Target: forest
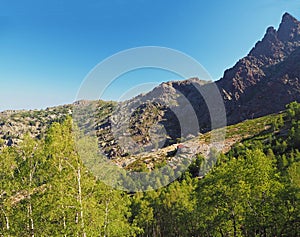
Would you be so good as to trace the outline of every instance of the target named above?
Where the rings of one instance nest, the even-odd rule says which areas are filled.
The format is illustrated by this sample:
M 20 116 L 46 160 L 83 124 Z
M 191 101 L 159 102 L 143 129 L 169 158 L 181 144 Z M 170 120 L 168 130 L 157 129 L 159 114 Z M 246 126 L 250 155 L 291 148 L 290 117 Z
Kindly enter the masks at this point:
M 269 132 L 248 138 L 237 144 L 226 154 L 211 154 L 218 161 L 212 168 L 209 160 L 198 154 L 187 170 L 177 179 L 164 187 L 144 192 L 131 193 L 114 189 L 100 181 L 86 168 L 77 152 L 73 137 L 72 118 L 68 117 L 62 122 L 53 123 L 45 136 L 37 140 L 27 135 L 21 145 L 4 148 L 0 155 L 0 237 L 27 236 L 87 236 L 112 237 L 131 236 L 150 237 L 192 236 L 196 237 L 205 236 L 209 237 L 238 236 L 300 236 L 300 104 L 294 102 L 286 106 L 286 110 L 272 122 Z M 200 176 L 203 170 L 210 170 Z

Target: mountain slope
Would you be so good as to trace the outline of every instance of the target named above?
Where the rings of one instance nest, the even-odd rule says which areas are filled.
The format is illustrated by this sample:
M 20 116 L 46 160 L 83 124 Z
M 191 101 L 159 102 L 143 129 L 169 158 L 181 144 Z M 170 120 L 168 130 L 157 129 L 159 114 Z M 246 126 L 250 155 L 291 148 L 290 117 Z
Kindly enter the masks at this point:
M 235 124 L 244 120 L 255 118 L 282 111 L 289 102 L 296 101 L 300 101 L 300 87 L 299 83 L 300 73 L 299 65 L 300 59 L 300 22 L 289 14 L 285 13 L 282 18 L 282 21 L 277 31 L 272 27 L 268 28 L 265 35 L 262 40 L 257 43 L 247 56 L 237 62 L 235 66 L 225 71 L 224 76 L 215 83 L 221 94 L 224 100 L 228 124 Z M 156 124 L 161 124 L 164 128 L 167 141 L 162 147 L 170 145 L 182 138 L 192 135 L 196 136 L 199 132 L 204 133 L 211 130 L 211 124 L 210 109 L 207 105 L 203 95 L 213 93 L 213 85 L 194 78 L 188 80 L 163 83 L 145 95 L 141 95 L 129 101 L 125 102 L 122 107 L 128 109 L 123 114 L 122 118 L 116 115 L 116 120 L 122 123 L 124 117 L 131 118 L 136 105 L 148 107 L 152 103 L 158 103 L 158 109 L 164 111 L 156 120 Z M 144 140 L 143 148 L 148 147 L 148 151 L 155 147 L 150 138 Z M 139 110 L 139 117 L 142 118 L 145 110 Z M 140 123 L 138 127 L 147 127 L 148 123 Z M 146 133 L 141 132 L 140 136 L 143 137 Z M 145 116 L 149 116 L 149 111 Z M 159 141 L 164 140 L 162 137 Z M 130 150 L 130 146 L 126 148 Z
M 228 124 L 235 124 L 246 119 L 252 119 L 284 110 L 285 105 L 293 101 L 300 101 L 300 22 L 286 12 L 283 16 L 278 31 L 269 26 L 263 39 L 257 43 L 247 56 L 238 61 L 233 67 L 225 71 L 223 77 L 214 84 L 194 78 L 182 81 L 173 81 L 163 83 L 149 92 L 126 101 L 118 103 L 100 101 L 90 102 L 77 102 L 72 105 L 62 106 L 41 111 L 5 112 L 0 114 L 0 146 L 6 145 L 10 146 L 18 143 L 22 138 L 23 134 L 28 132 L 33 136 L 39 137 L 53 121 L 60 121 L 68 114 L 72 114 L 79 127 L 87 133 L 95 132 L 98 138 L 100 149 L 110 158 L 127 157 L 138 153 L 142 150 L 148 152 L 180 142 L 180 140 L 196 136 L 200 133 L 205 133 L 211 130 L 211 119 L 208 106 L 202 94 L 208 94 L 217 86 L 224 101 Z
M 300 77 L 299 68 L 300 26 L 300 22 L 286 12 L 282 17 L 282 21 L 277 32 L 273 27 L 269 27 L 263 39 L 257 43 L 247 56 L 242 59 L 233 67 L 225 71 L 223 78 L 216 82 L 220 90 L 223 95 L 229 123 L 232 124 L 250 118 L 257 117 L 283 110 L 285 105 L 290 102 L 295 100 L 299 101 L 300 97 L 300 92 L 298 82 L 298 78 Z

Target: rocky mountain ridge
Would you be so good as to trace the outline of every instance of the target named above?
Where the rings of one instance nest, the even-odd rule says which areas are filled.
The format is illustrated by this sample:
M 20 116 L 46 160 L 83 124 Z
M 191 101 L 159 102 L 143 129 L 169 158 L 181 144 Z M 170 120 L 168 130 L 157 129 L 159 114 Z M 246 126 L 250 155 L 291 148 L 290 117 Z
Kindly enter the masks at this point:
M 248 55 L 240 60 L 231 68 L 225 71 L 223 77 L 214 84 L 194 78 L 182 81 L 174 81 L 162 83 L 151 91 L 145 94 L 120 103 L 97 101 L 82 101 L 69 105 L 52 108 L 42 111 L 9 111 L 0 113 L 0 145 L 15 145 L 22 139 L 22 134 L 28 132 L 33 136 L 39 137 L 53 121 L 59 121 L 69 114 L 74 116 L 79 126 L 87 133 L 94 131 L 98 138 L 100 148 L 106 156 L 112 159 L 134 155 L 140 151 L 148 152 L 175 144 L 211 130 L 211 124 L 210 109 L 207 105 L 203 94 L 208 94 L 213 89 L 213 85 L 218 89 L 224 102 L 228 124 L 234 124 L 245 120 L 259 117 L 284 110 L 285 105 L 293 101 L 300 101 L 300 22 L 289 14 L 285 12 L 278 30 L 273 27 L 268 28 L 262 40 L 258 42 Z
M 294 100 L 299 100 L 299 85 L 298 87 L 299 69 L 297 66 L 299 61 L 298 55 L 300 44 L 300 22 L 288 13 L 284 13 L 279 28 L 276 32 L 273 26 L 268 28 L 265 35 L 261 41 L 257 42 L 255 46 L 248 55 L 237 62 L 235 66 L 225 71 L 223 76 L 220 80 L 216 82 L 223 96 L 226 107 L 228 119 L 230 124 L 247 119 L 262 116 L 271 113 L 277 112 L 284 109 L 284 105 Z M 275 98 L 277 103 L 273 103 Z M 276 99 L 280 96 L 280 100 Z M 289 78 L 287 83 L 286 78 Z

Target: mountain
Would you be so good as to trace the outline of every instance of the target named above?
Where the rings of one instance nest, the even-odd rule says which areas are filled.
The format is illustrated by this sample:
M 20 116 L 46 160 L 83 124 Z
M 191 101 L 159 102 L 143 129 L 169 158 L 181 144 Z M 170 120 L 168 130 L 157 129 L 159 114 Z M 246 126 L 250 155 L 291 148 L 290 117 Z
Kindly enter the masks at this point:
M 285 14 L 279 29 L 269 28 L 264 38 L 258 42 L 248 55 L 224 73 L 224 77 L 215 83 L 203 81 L 196 78 L 180 81 L 172 81 L 163 83 L 149 92 L 123 102 L 81 100 L 74 103 L 41 110 L 5 111 L 0 114 L 0 237 L 9 236 L 137 236 L 141 237 L 156 236 L 172 237 L 177 236 L 289 236 L 300 237 L 300 103 L 291 102 L 285 111 L 280 113 L 290 101 L 299 100 L 300 54 L 299 37 L 299 22 L 289 14 Z M 226 110 L 222 111 L 219 104 L 210 104 L 211 99 L 218 101 L 218 95 Z M 217 135 L 225 143 L 217 150 L 219 143 L 212 138 Z M 227 113 L 228 123 L 233 124 L 223 129 L 225 119 L 222 112 Z M 213 112 L 217 118 L 210 118 L 209 112 Z M 112 160 L 103 159 L 103 153 Z M 215 130 L 211 124 L 221 127 Z M 92 135 L 95 140 L 83 135 Z M 116 169 L 115 164 L 125 169 Z M 74 142 L 75 138 L 79 138 L 79 142 Z
M 247 56 L 241 59 L 231 68 L 225 71 L 223 77 L 219 80 L 215 82 L 223 98 L 226 111 L 228 124 L 234 124 L 242 121 L 248 119 L 260 117 L 268 114 L 280 112 L 285 109 L 285 105 L 291 102 L 300 100 L 300 87 L 299 83 L 300 73 L 300 22 L 295 18 L 286 12 L 283 16 L 278 31 L 271 27 L 268 28 L 265 35 L 261 41 L 257 42 Z M 164 103 L 173 104 L 177 104 L 175 102 L 171 103 L 169 98 L 179 98 L 181 93 L 188 101 L 191 105 L 198 118 L 200 131 L 203 132 L 210 130 L 210 123 L 209 112 L 203 97 L 199 92 L 211 91 L 212 85 L 208 83 L 204 85 L 202 81 L 193 78 L 184 81 L 164 83 L 147 94 L 145 97 L 162 98 L 168 98 Z M 181 106 L 182 114 L 187 114 Z
M 106 127 L 109 134 L 114 130 L 114 136 L 118 138 L 125 150 L 138 150 L 141 144 L 146 151 L 151 151 L 155 146 L 165 147 L 173 144 L 186 137 L 196 136 L 199 132 L 205 133 L 211 130 L 210 110 L 219 108 L 209 108 L 203 96 L 213 94 L 216 85 L 224 101 L 227 119 L 227 124 L 235 124 L 242 121 L 280 112 L 285 109 L 286 104 L 295 101 L 300 101 L 300 86 L 299 82 L 300 74 L 300 22 L 286 12 L 283 16 L 278 31 L 272 27 L 268 28 L 265 35 L 261 41 L 257 42 L 248 55 L 240 60 L 231 68 L 225 71 L 223 77 L 214 84 L 194 78 L 182 81 L 174 81 L 163 83 L 148 93 L 134 98 L 121 104 L 113 116 L 115 122 L 108 122 Z M 113 151 L 108 151 L 107 155 L 112 154 L 112 157 L 121 155 L 126 156 L 126 152 L 119 147 Z M 155 131 L 151 133 L 152 141 L 150 127 Z M 155 124 L 162 127 L 155 127 Z M 224 126 L 221 121 L 220 126 Z M 113 142 L 116 146 L 118 142 Z M 106 145 L 102 148 L 107 149 Z
M 279 28 L 277 31 L 272 27 L 268 28 L 265 35 L 262 40 L 258 42 L 248 55 L 240 60 L 231 68 L 225 71 L 223 78 L 216 82 L 223 96 L 227 112 L 228 122 L 232 124 L 249 118 L 258 117 L 283 110 L 286 104 L 292 101 L 299 101 L 300 97 L 300 89 L 298 80 L 300 76 L 299 69 L 300 35 L 300 22 L 286 12 L 282 18 Z
M 28 132 L 33 136 L 40 136 L 53 121 L 60 121 L 67 115 L 72 114 L 79 127 L 86 133 L 95 133 L 98 138 L 100 149 L 110 158 L 125 158 L 140 152 L 152 152 L 156 149 L 170 146 L 184 139 L 191 138 L 201 133 L 206 133 L 212 129 L 211 125 L 212 119 L 209 112 L 215 111 L 218 116 L 218 108 L 208 107 L 204 96 L 214 99 L 214 90 L 218 89 L 223 100 L 226 112 L 227 124 L 235 124 L 245 120 L 279 112 L 285 109 L 285 105 L 293 101 L 300 101 L 300 22 L 289 14 L 285 13 L 282 18 L 279 28 L 269 27 L 261 41 L 257 42 L 248 55 L 241 59 L 231 68 L 225 71 L 223 77 L 214 83 L 204 81 L 194 78 L 182 81 L 172 81 L 163 83 L 149 92 L 120 103 L 99 101 L 82 101 L 69 105 L 52 108 L 42 111 L 16 111 L 4 112 L 0 114 L 0 145 L 16 145 L 22 138 L 22 134 Z M 216 124 L 220 127 L 225 125 L 222 117 Z

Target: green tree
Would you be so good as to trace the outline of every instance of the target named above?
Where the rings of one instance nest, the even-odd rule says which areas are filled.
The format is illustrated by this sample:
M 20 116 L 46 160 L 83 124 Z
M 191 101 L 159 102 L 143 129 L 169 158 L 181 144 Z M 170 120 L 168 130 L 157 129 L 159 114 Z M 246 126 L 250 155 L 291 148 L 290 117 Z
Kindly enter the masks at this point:
M 228 162 L 216 168 L 201 181 L 197 190 L 198 196 L 198 210 L 200 218 L 199 228 L 199 232 L 204 236 L 252 236 L 257 234 L 271 236 L 276 235 L 278 230 L 272 230 L 271 221 L 274 212 L 280 215 L 273 206 L 273 202 L 276 198 L 277 193 L 284 188 L 278 180 L 272 160 L 267 157 L 260 150 L 254 151 L 247 151 L 245 156 L 237 159 L 233 158 Z
M 13 215 L 12 217 L 12 210 L 11 199 L 15 192 L 16 185 L 15 174 L 16 165 L 15 158 L 16 155 L 14 150 L 11 148 L 4 148 L 0 154 L 0 236 L 10 236 L 12 233 L 11 228 Z

